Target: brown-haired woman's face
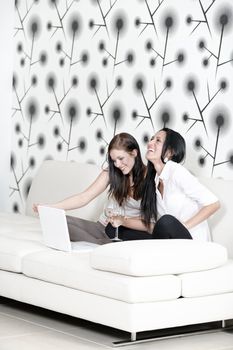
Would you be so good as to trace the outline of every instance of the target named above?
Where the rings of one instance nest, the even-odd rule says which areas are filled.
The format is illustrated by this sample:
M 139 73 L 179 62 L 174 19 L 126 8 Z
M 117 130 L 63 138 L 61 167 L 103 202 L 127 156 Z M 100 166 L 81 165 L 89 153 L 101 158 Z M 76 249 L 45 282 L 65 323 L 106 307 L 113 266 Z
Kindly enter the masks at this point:
M 113 149 L 110 152 L 110 156 L 113 162 L 115 167 L 119 169 L 125 175 L 130 174 L 135 164 L 135 158 L 137 155 L 137 151 L 135 150 L 129 153 L 123 150 Z
M 162 130 L 161 130 L 154 135 L 148 143 L 147 147 L 146 158 L 148 160 L 153 162 L 154 161 L 159 160 L 160 162 L 162 153 L 164 143 L 166 139 L 166 132 Z

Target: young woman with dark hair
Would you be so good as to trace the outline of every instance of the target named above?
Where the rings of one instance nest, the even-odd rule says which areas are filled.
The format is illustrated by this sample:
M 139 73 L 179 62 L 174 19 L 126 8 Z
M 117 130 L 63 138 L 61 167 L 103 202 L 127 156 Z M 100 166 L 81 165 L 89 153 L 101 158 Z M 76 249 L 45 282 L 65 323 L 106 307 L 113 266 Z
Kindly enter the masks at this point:
M 109 196 L 114 198 L 118 203 L 121 206 L 125 200 L 131 197 L 137 200 L 141 199 L 143 182 L 144 177 L 146 168 L 142 160 L 140 151 L 139 146 L 134 137 L 126 133 L 122 133 L 115 136 L 111 141 L 108 148 L 107 158 L 108 162 L 109 190 Z M 118 153 L 122 151 L 128 153 L 131 157 L 131 163 L 129 159 L 129 164 L 125 164 L 123 155 Z
M 119 224 L 124 225 L 125 228 L 147 230 L 140 218 L 140 206 L 142 193 L 143 179 L 144 181 L 146 167 L 143 163 L 138 143 L 133 136 L 127 133 L 120 133 L 113 137 L 108 147 L 107 158 L 109 165 L 107 169 L 103 170 L 93 183 L 83 192 L 70 197 L 49 206 L 66 210 L 76 209 L 86 205 L 95 198 L 109 188 L 109 201 L 116 204 L 120 207 L 124 207 L 124 215 L 115 218 Z M 71 216 L 67 216 L 68 230 L 72 241 L 86 241 L 99 244 L 110 243 L 115 234 L 115 230 L 109 222 L 110 220 L 104 211 L 97 222 L 94 222 Z M 37 205 L 34 205 L 34 210 L 37 211 Z
M 177 132 L 171 129 L 163 128 L 152 137 L 148 144 L 147 149 L 146 157 L 148 161 L 146 178 L 144 184 L 143 195 L 141 203 L 142 219 L 154 239 L 167 238 L 177 238 L 206 240 L 210 239 L 207 220 L 220 206 L 219 202 L 215 195 L 199 182 L 185 167 L 180 164 L 184 159 L 185 155 L 185 142 L 182 136 Z

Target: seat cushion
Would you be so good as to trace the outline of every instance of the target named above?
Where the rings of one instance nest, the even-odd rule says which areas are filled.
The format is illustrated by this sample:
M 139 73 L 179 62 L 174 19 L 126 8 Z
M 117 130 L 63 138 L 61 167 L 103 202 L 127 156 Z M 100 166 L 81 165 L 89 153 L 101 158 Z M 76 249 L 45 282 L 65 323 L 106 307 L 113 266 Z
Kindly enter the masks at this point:
M 175 274 L 212 269 L 222 265 L 227 262 L 227 252 L 226 248 L 218 244 L 211 242 L 205 242 L 190 240 L 172 239 L 174 240 L 152 240 L 130 241 L 115 243 L 110 243 L 99 247 L 91 252 L 91 266 L 96 269 L 134 276 L 149 276 L 156 275 Z
M 205 271 L 189 273 L 178 275 L 181 279 L 182 285 L 182 297 L 195 297 L 226 293 L 233 292 L 233 260 L 228 260 L 228 262 L 220 267 L 213 269 Z
M 22 272 L 22 257 L 30 253 L 34 252 L 48 249 L 42 243 L 33 241 L 17 239 L 13 239 L 8 237 L 0 236 L 0 269 L 18 273 Z
M 147 302 L 176 299 L 180 297 L 181 289 L 181 280 L 176 276 L 169 275 L 163 276 L 141 277 L 128 276 L 102 271 L 96 270 L 90 267 L 90 252 L 83 251 L 67 253 L 59 251 L 51 250 L 31 254 L 24 256 L 22 268 L 24 275 L 41 280 L 53 283 L 94 294 L 123 301 L 128 303 Z
M 8 237 L 13 238 L 40 241 L 42 241 L 41 226 L 38 218 L 19 214 L 0 213 L 0 236 Z

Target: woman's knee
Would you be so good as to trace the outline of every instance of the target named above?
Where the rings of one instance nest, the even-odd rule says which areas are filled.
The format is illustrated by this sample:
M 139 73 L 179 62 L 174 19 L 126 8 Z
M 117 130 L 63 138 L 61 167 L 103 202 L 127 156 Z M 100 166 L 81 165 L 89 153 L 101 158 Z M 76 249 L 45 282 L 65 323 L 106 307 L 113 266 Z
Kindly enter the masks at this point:
M 164 214 L 166 215 L 161 216 L 158 221 L 157 220 L 156 226 L 163 227 L 168 227 L 169 225 L 169 227 L 175 223 L 179 222 L 178 221 L 175 217 L 169 214 Z
M 154 234 L 157 234 L 159 237 L 164 238 L 173 238 L 192 239 L 192 237 L 190 233 L 184 225 L 177 219 L 174 216 L 167 214 L 161 217 L 157 222 L 155 226 Z

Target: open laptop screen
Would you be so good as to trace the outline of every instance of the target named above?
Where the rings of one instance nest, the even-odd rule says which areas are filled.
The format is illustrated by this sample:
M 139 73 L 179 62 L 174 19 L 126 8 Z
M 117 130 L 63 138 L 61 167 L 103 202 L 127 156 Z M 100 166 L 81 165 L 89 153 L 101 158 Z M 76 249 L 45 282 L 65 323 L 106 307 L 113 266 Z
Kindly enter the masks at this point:
M 65 212 L 64 210 L 51 207 L 47 206 L 43 206 L 39 205 L 38 207 L 38 211 L 40 219 L 43 236 L 44 242 L 46 245 L 52 248 L 64 251 L 71 251 L 71 244 L 68 229 Z

